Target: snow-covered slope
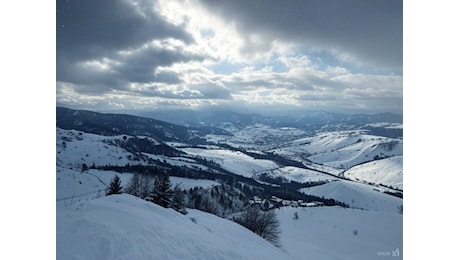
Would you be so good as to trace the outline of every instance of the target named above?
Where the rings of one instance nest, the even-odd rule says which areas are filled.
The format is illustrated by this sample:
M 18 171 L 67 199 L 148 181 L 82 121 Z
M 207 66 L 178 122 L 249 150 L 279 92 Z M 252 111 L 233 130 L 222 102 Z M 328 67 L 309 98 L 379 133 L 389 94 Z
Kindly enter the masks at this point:
M 299 159 L 307 159 L 315 163 L 342 169 L 347 169 L 355 165 L 372 160 L 377 156 L 383 158 L 402 155 L 402 140 L 394 138 L 390 138 L 370 135 L 366 134 L 366 131 L 343 131 L 320 133 L 312 137 L 302 138 L 289 143 L 284 147 L 273 150 L 277 154 Z
M 140 164 L 145 165 L 149 164 L 149 160 L 165 162 L 174 166 L 182 166 L 190 168 L 208 170 L 208 167 L 197 163 L 194 159 L 177 156 L 170 157 L 163 155 L 147 153 L 147 152 L 134 153 L 122 148 L 119 144 L 125 142 L 125 138 L 132 138 L 132 136 L 121 135 L 117 136 L 105 136 L 73 130 L 67 130 L 56 128 L 56 161 L 57 165 L 78 170 L 81 170 L 83 164 L 90 166 L 94 164 L 97 166 L 112 165 L 124 166 L 129 163 L 133 165 Z M 154 146 L 161 146 L 160 142 L 150 137 L 142 136 L 138 136 L 135 138 L 146 139 Z
M 56 201 L 58 207 L 64 207 L 75 204 L 80 202 L 98 198 L 105 196 L 105 192 L 110 182 L 115 175 L 119 176 L 121 181 L 122 186 L 126 186 L 132 176 L 132 173 L 119 173 L 112 171 L 103 171 L 92 169 L 86 172 L 83 172 L 72 169 L 57 166 L 56 171 Z M 188 189 L 196 187 L 201 187 L 205 189 L 221 185 L 218 182 L 204 179 L 190 179 L 178 177 L 170 177 L 172 187 L 178 184 L 181 189 Z
M 338 178 L 325 174 L 316 171 L 300 168 L 292 166 L 285 166 L 287 167 L 282 167 L 269 171 L 265 171 L 260 173 L 272 178 L 282 177 L 288 180 L 303 183 L 308 182 L 327 181 L 338 180 Z
M 178 144 L 176 148 L 189 153 L 169 156 L 143 152 L 140 160 L 133 160 L 134 154 L 114 144 L 124 140 L 123 136 L 102 136 L 71 130 L 64 130 L 56 128 L 56 175 L 57 259 L 292 259 L 381 259 L 399 248 L 402 256 L 402 215 L 399 208 L 403 203 L 402 199 L 382 193 L 386 188 L 348 181 L 315 171 L 290 166 L 284 167 L 272 161 L 256 159 L 241 152 L 223 149 L 216 146 L 204 146 L 200 148 L 179 148 L 188 146 Z M 105 197 L 105 190 L 113 176 L 118 175 L 125 187 L 132 174 L 92 169 L 81 173 L 81 164 L 86 163 L 89 167 L 94 162 L 98 165 L 148 164 L 152 160 L 197 169 L 210 169 L 200 163 L 202 158 L 212 160 L 224 169 L 234 173 L 249 177 L 265 172 L 299 182 L 318 181 L 332 181 L 326 184 L 300 190 L 305 193 L 345 202 L 354 208 L 347 209 L 338 207 L 293 208 L 284 207 L 276 211 L 281 225 L 281 250 L 233 222 L 197 210 L 187 209 L 189 214 L 185 216 L 126 194 Z M 402 188 L 402 140 L 369 135 L 362 131 L 346 131 L 321 133 L 305 138 L 306 133 L 288 128 L 276 130 L 263 126 L 259 126 L 252 130 L 248 128 L 236 135 L 233 140 L 238 145 L 253 149 L 253 153 L 264 154 L 265 150 L 256 150 L 263 147 L 278 148 L 274 152 L 303 162 L 309 167 L 337 175 L 343 174 L 348 177 Z M 206 189 L 220 184 L 214 181 L 171 177 L 172 185 L 179 184 L 184 189 L 200 186 Z M 371 160 L 375 156 L 390 157 L 386 159 L 362 163 Z M 299 219 L 293 220 L 294 211 L 298 213 Z M 251 144 L 256 139 L 260 144 Z M 307 160 L 313 161 L 311 166 Z
M 403 204 L 403 199 L 377 191 L 378 188 L 369 185 L 348 181 L 341 180 L 321 185 L 299 190 L 304 193 L 327 198 L 332 198 L 339 201 L 347 203 L 350 207 L 361 208 L 371 210 L 389 212 L 397 212 L 400 210 L 397 208 Z
M 208 213 L 192 210 L 185 216 L 170 209 L 166 209 L 154 204 L 126 194 L 105 197 L 85 202 L 66 208 L 62 208 L 57 211 L 56 236 L 56 251 L 57 259 L 81 259 L 85 260 L 116 259 L 138 260 L 143 259 L 290 259 L 287 254 L 245 228 L 231 221 L 220 218 Z
M 187 190 L 191 188 L 197 187 L 200 188 L 200 187 L 206 189 L 211 188 L 215 186 L 220 186 L 221 184 L 217 182 L 212 180 L 200 179 L 193 179 L 178 177 L 170 177 L 170 180 L 173 187 L 177 185 L 183 190 Z
M 305 135 L 306 133 L 302 130 L 290 127 L 284 127 L 276 128 L 262 124 L 256 124 L 242 128 L 235 127 L 232 123 L 227 126 L 224 124 L 221 126 L 227 131 L 232 133 L 232 136 L 216 135 L 212 135 L 212 134 L 205 136 L 208 141 L 216 143 L 223 142 L 233 146 L 248 149 L 258 149 L 260 150 L 271 149 L 282 143 L 290 141 Z
M 206 159 L 211 160 L 221 165 L 222 168 L 233 173 L 244 176 L 248 177 L 252 177 L 254 173 L 278 168 L 279 166 L 272 161 L 268 160 L 255 159 L 241 152 L 222 149 L 212 149 L 190 148 L 183 148 L 179 149 L 189 154 L 206 158 Z
M 56 136 L 57 164 L 61 166 L 70 167 L 80 170 L 83 163 L 90 166 L 94 163 L 97 165 L 124 165 L 133 161 L 128 158 L 132 155 L 124 149 L 110 143 L 110 141 L 119 140 L 123 140 L 123 136 L 104 136 L 73 130 L 64 130 L 56 127 Z
M 378 184 L 380 183 L 400 189 L 403 189 L 403 156 L 396 156 L 392 157 L 379 160 L 373 161 L 352 167 L 352 168 L 344 172 L 344 176 L 351 179 L 356 180 L 360 180 Z
M 276 211 L 280 224 L 281 231 L 280 238 L 283 249 L 296 259 L 353 260 L 360 260 L 403 259 L 403 216 L 397 213 L 370 211 L 337 207 L 330 207 L 297 208 L 285 207 Z M 292 218 L 297 211 L 298 219 Z M 396 255 L 399 250 L 399 256 Z

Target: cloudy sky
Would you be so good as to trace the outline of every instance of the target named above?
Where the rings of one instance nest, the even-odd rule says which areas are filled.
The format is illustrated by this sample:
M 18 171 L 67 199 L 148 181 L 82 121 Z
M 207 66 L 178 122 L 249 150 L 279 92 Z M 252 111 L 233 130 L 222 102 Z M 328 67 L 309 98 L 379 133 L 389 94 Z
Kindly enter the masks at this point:
M 56 4 L 56 101 L 59 106 L 103 111 L 173 109 L 228 109 L 244 112 L 314 109 L 354 113 L 403 112 L 403 9 L 401 0 L 255 0 L 251 1 L 197 0 L 182 1 L 170 0 L 120 0 L 110 1 L 88 0 L 58 0 Z

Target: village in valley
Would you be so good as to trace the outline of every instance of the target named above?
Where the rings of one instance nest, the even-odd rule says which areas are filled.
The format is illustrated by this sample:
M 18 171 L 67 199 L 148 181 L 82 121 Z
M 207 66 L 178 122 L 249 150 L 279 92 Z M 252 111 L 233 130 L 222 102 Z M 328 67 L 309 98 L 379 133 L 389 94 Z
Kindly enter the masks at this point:
M 253 196 L 253 198 L 249 200 L 250 205 L 251 204 L 257 204 L 261 206 L 262 208 L 266 209 L 270 209 L 284 207 L 288 206 L 291 207 L 315 207 L 324 206 L 323 202 L 314 201 L 310 202 L 306 202 L 302 200 L 286 200 L 279 198 L 275 196 L 271 196 L 269 199 L 265 199 L 261 198 L 258 196 Z

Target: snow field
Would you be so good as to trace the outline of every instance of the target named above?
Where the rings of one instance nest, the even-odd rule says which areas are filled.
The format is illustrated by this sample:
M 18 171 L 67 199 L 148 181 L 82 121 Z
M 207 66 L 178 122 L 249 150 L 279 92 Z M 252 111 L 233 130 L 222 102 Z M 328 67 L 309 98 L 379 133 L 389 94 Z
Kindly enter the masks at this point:
M 112 179 L 115 175 L 119 176 L 123 187 L 126 187 L 133 173 L 120 173 L 112 171 L 102 171 L 91 169 L 87 172 L 82 172 L 61 167 L 58 166 L 56 176 L 56 202 L 58 207 L 66 207 L 80 202 L 98 198 L 105 196 L 105 191 Z M 205 189 L 220 185 L 218 182 L 204 179 L 191 179 L 171 176 L 170 179 L 173 189 L 177 183 L 181 189 L 188 189 L 196 187 L 201 187 Z
M 131 259 L 135 260 L 148 259 L 290 259 L 287 254 L 245 228 L 231 221 L 219 218 L 214 215 L 194 210 L 188 210 L 190 215 L 183 215 L 171 209 L 166 209 L 154 204 L 126 194 L 121 194 L 101 198 L 80 203 L 57 211 L 56 235 L 56 253 L 57 259 L 76 259 L 88 260 L 111 259 Z
M 273 150 L 276 154 L 292 157 L 307 157 L 312 162 L 336 168 L 347 169 L 353 166 L 364 162 L 373 160 L 375 155 L 387 157 L 402 155 L 402 140 L 370 135 L 365 134 L 365 131 L 338 131 L 336 132 L 321 133 L 311 137 L 302 138 L 291 142 L 284 147 Z
M 399 212 L 398 207 L 403 204 L 403 199 L 375 190 L 375 187 L 368 185 L 349 181 L 341 180 L 313 187 L 300 189 L 300 191 L 304 193 L 321 197 L 330 198 L 346 203 L 351 207 L 384 212 Z
M 93 162 L 98 165 L 125 165 L 129 163 L 133 162 L 127 158 L 132 154 L 121 148 L 104 142 L 104 140 L 122 140 L 122 136 L 103 136 L 72 130 L 64 130 L 56 127 L 56 142 L 57 162 L 60 166 L 71 167 L 75 169 L 80 170 L 84 162 L 87 166 L 91 166 Z
M 315 171 L 310 170 L 296 167 L 292 166 L 286 166 L 288 167 L 283 167 L 269 171 L 268 172 L 269 175 L 275 178 L 278 176 L 281 176 L 289 180 L 298 182 L 302 183 L 306 182 L 327 181 L 338 180 L 338 178 Z
M 349 209 L 333 206 L 335 207 L 328 207 L 298 208 L 285 207 L 276 211 L 280 224 L 281 231 L 280 238 L 283 249 L 287 252 L 295 259 L 308 259 L 361 260 L 382 259 L 381 253 L 399 249 L 400 253 L 400 257 L 391 257 L 391 259 L 402 259 L 403 239 L 403 218 L 401 214 L 388 212 L 383 212 Z M 296 211 L 299 219 L 295 220 L 293 217 Z
M 403 190 L 403 156 L 396 156 L 388 158 L 382 159 L 355 166 L 344 172 L 344 177 L 355 180 L 365 181 L 373 183 L 378 184 L 382 183 L 388 186 L 392 186 Z
M 179 150 L 181 150 L 189 154 L 206 158 L 207 160 L 211 160 L 221 165 L 222 168 L 233 173 L 247 177 L 252 177 L 254 173 L 278 168 L 279 166 L 275 163 L 269 160 L 265 160 L 255 159 L 241 152 L 222 149 L 217 149 L 213 150 L 196 148 L 184 148 Z

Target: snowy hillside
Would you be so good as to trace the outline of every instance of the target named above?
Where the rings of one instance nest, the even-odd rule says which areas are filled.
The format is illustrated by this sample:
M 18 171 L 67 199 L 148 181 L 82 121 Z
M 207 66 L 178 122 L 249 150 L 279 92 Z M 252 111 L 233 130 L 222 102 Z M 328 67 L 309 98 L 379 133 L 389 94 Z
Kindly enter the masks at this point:
M 227 127 L 223 123 L 223 129 L 232 133 L 232 136 L 216 135 L 211 134 L 206 136 L 206 139 L 211 142 L 217 143 L 221 142 L 226 143 L 235 147 L 239 147 L 249 149 L 256 148 L 254 149 L 265 150 L 271 149 L 282 143 L 288 142 L 305 135 L 305 131 L 296 128 L 288 127 L 274 128 L 270 126 L 262 124 L 256 124 L 242 128 L 238 128 L 231 124 Z
M 207 160 L 211 160 L 221 165 L 222 168 L 230 172 L 247 177 L 252 177 L 254 173 L 278 168 L 280 166 L 275 163 L 269 160 L 265 160 L 255 159 L 241 152 L 222 149 L 211 149 L 189 148 L 184 148 L 179 150 L 181 150 L 189 154 L 206 158 Z
M 287 254 L 245 228 L 231 221 L 223 219 L 211 214 L 193 210 L 186 216 L 174 211 L 140 199 L 130 195 L 123 194 L 99 198 L 58 210 L 56 228 L 56 249 L 57 259 L 80 259 L 84 260 L 117 259 L 139 260 L 144 259 L 290 259 Z
M 126 195 L 105 197 L 103 193 L 89 193 L 93 190 L 103 189 L 116 172 L 92 170 L 86 173 L 59 167 L 57 174 L 57 198 L 77 194 L 88 194 L 61 201 L 57 204 L 57 259 L 118 259 L 144 259 L 305 259 L 305 251 L 313 259 L 376 259 L 377 253 L 402 248 L 402 215 L 393 210 L 394 206 L 403 201 L 395 198 L 397 203 L 391 202 L 394 197 L 374 191 L 364 184 L 357 188 L 352 183 L 345 189 L 342 180 L 312 188 L 309 193 L 326 194 L 328 190 L 340 190 L 341 194 L 328 193 L 328 195 L 355 199 L 355 207 L 361 207 L 367 198 L 376 201 L 372 211 L 334 207 L 298 208 L 283 207 L 276 212 L 281 225 L 281 251 L 247 230 L 230 221 L 197 210 L 187 209 L 189 214 L 185 216 L 178 214 L 172 210 L 161 208 L 151 203 Z M 172 183 L 190 187 L 194 186 L 211 187 L 219 184 L 208 180 L 194 180 L 175 177 L 171 177 Z M 132 174 L 118 174 L 124 186 Z M 294 211 L 298 213 L 299 219 L 293 220 Z M 336 187 L 327 186 L 336 184 Z M 181 245 L 178 250 L 177 243 Z
M 282 177 L 290 181 L 294 181 L 302 183 L 309 182 L 327 181 L 338 180 L 338 178 L 325 174 L 316 171 L 300 168 L 292 166 L 285 166 L 287 167 L 282 167 L 275 169 L 261 172 L 257 175 L 264 174 L 272 178 Z
M 138 133 L 131 135 L 110 126 L 119 116 L 112 114 L 109 121 L 99 122 L 99 130 L 106 125 L 110 136 L 86 133 L 81 130 L 66 130 L 56 127 L 56 259 L 381 259 L 396 252 L 402 259 L 402 211 L 403 199 L 395 196 L 403 196 L 390 187 L 403 189 L 403 135 L 379 135 L 380 129 L 403 130 L 400 122 L 370 121 L 360 125 L 350 122 L 347 127 L 325 126 L 330 132 L 312 131 L 292 125 L 252 121 L 244 122 L 221 122 L 216 126 L 224 126 L 231 134 L 220 129 L 196 130 L 183 126 L 175 126 L 147 120 L 142 121 L 142 132 L 130 124 L 126 129 Z M 122 186 L 126 187 L 134 172 L 151 176 L 168 175 L 173 188 L 177 183 L 184 191 L 187 216 L 126 194 L 106 196 L 107 187 L 115 175 L 120 177 Z M 280 249 L 234 222 L 217 216 L 230 217 L 239 215 L 251 204 L 261 204 L 268 201 L 268 208 L 274 207 L 280 224 Z M 72 115 L 66 122 L 71 126 L 75 125 Z M 383 192 L 393 192 L 394 197 Z M 198 209 L 216 214 L 204 213 Z
M 375 187 L 368 185 L 349 181 L 341 180 L 322 185 L 301 189 L 305 194 L 309 194 L 321 197 L 322 196 L 335 199 L 347 203 L 350 207 L 359 208 L 370 210 L 390 212 L 399 212 L 398 207 L 403 204 L 403 200 L 400 198 L 386 194 L 380 191 Z
M 282 231 L 280 237 L 283 248 L 295 259 L 353 260 L 390 259 L 403 259 L 403 218 L 401 214 L 388 212 L 382 212 L 339 208 L 341 207 L 330 207 L 298 208 L 286 207 L 275 211 L 281 223 L 280 227 Z M 297 212 L 298 219 L 294 219 L 294 212 Z
M 277 154 L 303 160 L 307 159 L 315 163 L 341 169 L 347 169 L 355 165 L 359 164 L 379 158 L 383 158 L 402 155 L 402 140 L 394 138 L 390 138 L 378 136 L 369 135 L 364 131 L 340 131 L 334 132 L 321 133 L 311 137 L 302 138 L 289 143 L 286 146 L 273 150 Z
M 154 147 L 158 147 L 159 152 L 163 152 L 163 147 L 168 147 L 151 137 L 141 136 L 133 137 L 124 135 L 114 136 L 105 136 L 73 130 L 67 130 L 56 128 L 56 162 L 58 166 L 80 170 L 85 163 L 88 167 L 94 164 L 98 166 L 111 165 L 123 166 L 127 164 L 138 164 L 147 165 L 154 161 L 162 161 L 174 166 L 183 166 L 196 169 L 202 169 L 206 170 L 209 168 L 198 163 L 194 159 L 177 156 L 169 156 L 144 152 L 137 152 L 129 151 L 129 149 L 123 148 L 121 144 L 126 144 L 126 139 L 132 139 L 144 141 L 145 140 Z
M 394 156 L 396 157 L 385 158 L 385 159 L 373 161 L 352 167 L 352 168 L 344 172 L 344 177 L 354 180 L 359 180 L 366 181 L 372 183 L 380 184 L 381 183 L 385 185 L 394 187 L 403 190 L 403 156 Z
M 124 136 L 104 136 L 73 130 L 64 130 L 56 127 L 56 136 L 57 164 L 62 166 L 75 168 L 80 170 L 83 163 L 89 166 L 95 161 L 98 165 L 104 165 L 108 164 L 115 165 L 124 165 L 131 162 L 133 162 L 127 157 L 132 155 L 124 149 L 110 143 L 109 141 L 122 140 Z
M 121 174 L 113 171 L 103 171 L 92 169 L 86 172 L 83 172 L 63 167 L 57 166 L 56 179 L 56 201 L 58 207 L 63 207 L 105 196 L 105 192 L 110 182 L 115 175 L 119 176 L 121 180 L 122 186 L 126 186 L 132 175 L 131 173 L 125 173 Z M 188 189 L 196 187 L 205 189 L 220 185 L 220 183 L 211 180 L 199 179 L 190 179 L 178 177 L 170 177 L 170 179 L 172 186 L 178 185 L 182 189 Z
M 119 176 L 123 184 L 127 183 L 132 174 L 121 174 L 111 171 L 105 171 L 91 170 L 83 173 L 79 171 L 63 167 L 57 166 L 56 173 L 56 201 L 58 207 L 71 205 L 79 202 L 97 198 L 105 196 L 105 191 L 111 180 L 115 175 Z

